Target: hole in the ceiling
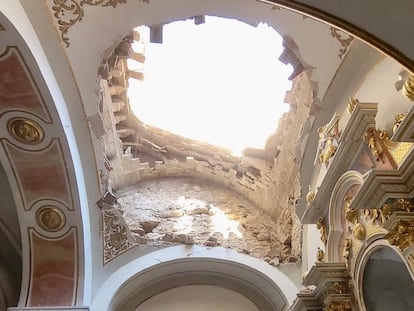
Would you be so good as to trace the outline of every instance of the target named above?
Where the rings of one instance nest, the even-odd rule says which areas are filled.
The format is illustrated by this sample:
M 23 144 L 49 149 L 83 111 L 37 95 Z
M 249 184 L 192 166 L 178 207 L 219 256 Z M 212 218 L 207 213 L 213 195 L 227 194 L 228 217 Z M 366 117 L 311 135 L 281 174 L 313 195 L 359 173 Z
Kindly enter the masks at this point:
M 283 50 L 281 37 L 274 29 L 265 24 L 261 23 L 254 27 L 236 20 L 208 16 L 164 25 L 161 29 L 152 27 L 151 36 L 149 27 L 140 27 L 141 40 L 133 45 L 134 51 L 145 54 L 145 65 L 132 60 L 128 61 L 128 67 L 132 70 L 144 70 L 145 80 L 129 79 L 128 93 L 132 109 L 141 121 L 176 134 L 229 149 L 239 156 L 246 147 L 264 148 L 267 138 L 276 131 L 279 117 L 290 108 L 283 102 L 286 91 L 290 89 L 291 83 L 288 78 L 292 71 L 291 66 L 281 63 L 278 59 Z M 162 42 L 162 44 L 149 42 Z

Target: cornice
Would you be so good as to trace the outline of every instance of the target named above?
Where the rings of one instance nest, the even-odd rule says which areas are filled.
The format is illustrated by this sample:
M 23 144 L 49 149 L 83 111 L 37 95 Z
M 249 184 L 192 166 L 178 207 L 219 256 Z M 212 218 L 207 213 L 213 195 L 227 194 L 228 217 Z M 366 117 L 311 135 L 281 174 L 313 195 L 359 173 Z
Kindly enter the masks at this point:
M 410 156 L 413 151 L 411 152 L 397 169 L 393 170 L 371 170 L 368 174 L 358 193 L 353 200 L 349 208 L 358 208 L 362 209 L 367 208 L 373 209 L 374 208 L 380 208 L 388 198 L 408 198 L 413 196 L 414 192 L 414 162 Z
M 414 107 L 411 107 L 407 114 L 392 137 L 392 141 L 401 142 L 414 142 Z
M 338 180 L 351 166 L 363 145 L 362 137 L 368 128 L 376 128 L 375 117 L 377 113 L 377 103 L 359 103 L 353 112 L 341 135 L 338 148 L 335 154 L 329 164 L 327 172 L 317 190 L 314 200 L 309 203 L 301 220 L 305 224 L 317 223 L 316 221 L 327 213 L 331 196 L 333 190 Z

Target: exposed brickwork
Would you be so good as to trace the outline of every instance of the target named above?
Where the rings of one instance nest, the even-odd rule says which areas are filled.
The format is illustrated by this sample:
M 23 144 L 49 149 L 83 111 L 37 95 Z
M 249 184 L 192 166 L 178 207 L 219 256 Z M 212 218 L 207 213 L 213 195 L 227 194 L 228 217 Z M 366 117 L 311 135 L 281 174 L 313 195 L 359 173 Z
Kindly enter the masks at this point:
M 123 91 L 116 84 L 127 71 L 123 60 L 122 66 L 115 62 L 115 70 L 123 69 L 116 79 L 100 80 L 102 117 L 106 133 L 103 137 L 103 145 L 109 168 L 107 172 L 102 172 L 102 184 L 109 191 L 152 180 L 173 177 L 189 177 L 201 180 L 205 180 L 231 192 L 237 193 L 270 216 L 275 223 L 270 233 L 278 237 L 278 248 L 283 247 L 283 253 L 299 258 L 301 250 L 301 225 L 294 211 L 295 203 L 301 192 L 298 180 L 299 162 L 296 157 L 298 141 L 303 124 L 309 115 L 310 107 L 313 102 L 313 88 L 306 71 L 295 77 L 291 91 L 287 93 L 285 101 L 292 107 L 280 120 L 275 133 L 269 137 L 264 150 L 250 148 L 246 149 L 242 157 L 235 157 L 228 150 L 182 137 L 157 128 L 145 125 L 130 112 L 128 102 L 123 96 Z M 127 84 L 120 84 L 126 90 Z

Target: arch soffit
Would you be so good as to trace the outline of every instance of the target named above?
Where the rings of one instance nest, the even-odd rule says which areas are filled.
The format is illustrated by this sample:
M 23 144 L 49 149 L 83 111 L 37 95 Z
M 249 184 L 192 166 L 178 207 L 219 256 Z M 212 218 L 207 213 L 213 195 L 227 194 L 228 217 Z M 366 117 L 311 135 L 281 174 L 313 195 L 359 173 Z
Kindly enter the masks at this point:
M 4 7 L 0 4 L 0 62 L 5 83 L 2 87 L 2 94 L 5 98 L 1 110 L 0 160 L 5 170 L 13 195 L 18 214 L 22 246 L 23 267 L 22 284 L 19 305 L 25 306 L 36 305 L 48 305 L 54 294 L 52 289 L 41 294 L 40 290 L 49 280 L 47 276 L 42 280 L 33 278 L 38 268 L 44 270 L 51 275 L 56 272 L 55 277 L 65 279 L 63 287 L 68 286 L 70 290 L 62 293 L 62 301 L 68 305 L 84 304 L 84 281 L 88 274 L 84 268 L 84 241 L 89 240 L 83 235 L 82 214 L 80 199 L 86 199 L 77 191 L 82 188 L 83 179 L 77 154 L 77 148 L 70 125 L 65 103 L 44 54 L 40 50 L 34 34 L 21 15 L 23 12 L 17 4 Z M 66 267 L 67 271 L 63 273 L 54 270 L 41 253 L 46 250 L 56 254 L 56 267 Z M 56 227 L 48 221 L 51 212 L 60 224 Z M 50 214 L 45 218 L 37 218 L 40 209 Z M 64 245 L 66 254 L 56 252 Z
M 265 263 L 255 258 L 222 248 L 207 249 L 199 246 L 194 246 L 189 249 L 182 246 L 174 246 L 145 255 L 123 266 L 114 272 L 105 282 L 95 297 L 92 307 L 100 309 L 116 310 L 120 307 L 132 307 L 131 303 L 142 302 L 146 299 L 163 291 L 188 284 L 201 284 L 222 286 L 240 293 L 259 306 L 265 307 L 265 311 L 268 307 L 284 310 L 294 301 L 297 289 L 287 276 Z

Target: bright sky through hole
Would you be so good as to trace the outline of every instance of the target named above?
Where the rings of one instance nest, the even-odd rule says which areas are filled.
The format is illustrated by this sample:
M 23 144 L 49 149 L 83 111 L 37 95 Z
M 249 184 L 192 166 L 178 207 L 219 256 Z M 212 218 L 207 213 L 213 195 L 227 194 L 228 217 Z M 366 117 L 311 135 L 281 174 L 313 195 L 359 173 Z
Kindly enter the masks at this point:
M 234 20 L 207 16 L 205 24 L 195 25 L 193 20 L 175 22 L 164 26 L 163 44 L 146 43 L 145 48 L 144 83 L 130 78 L 129 95 L 132 108 L 137 116 L 146 124 L 150 124 L 183 136 L 225 147 L 239 154 L 246 147 L 263 148 L 268 136 L 275 132 L 279 117 L 288 110 L 288 105 L 283 102 L 286 91 L 290 89 L 292 83 L 287 79 L 292 71 L 291 67 L 281 63 L 278 58 L 282 51 L 282 39 L 273 28 L 261 23 L 256 27 Z M 130 69 L 140 68 L 137 62 L 130 61 L 128 65 Z M 139 52 L 140 46 L 132 47 Z

